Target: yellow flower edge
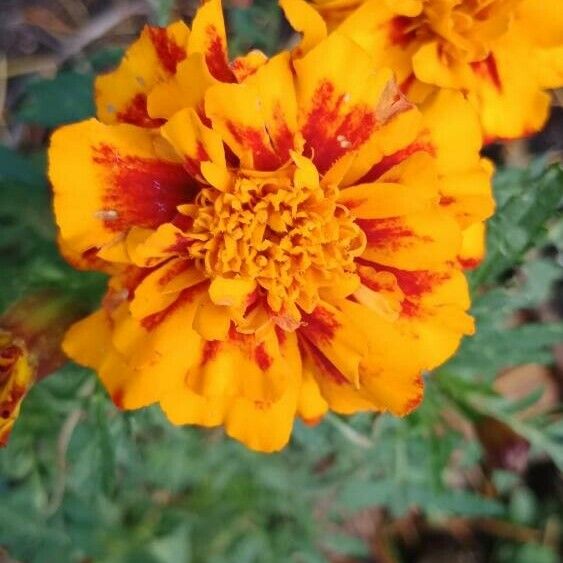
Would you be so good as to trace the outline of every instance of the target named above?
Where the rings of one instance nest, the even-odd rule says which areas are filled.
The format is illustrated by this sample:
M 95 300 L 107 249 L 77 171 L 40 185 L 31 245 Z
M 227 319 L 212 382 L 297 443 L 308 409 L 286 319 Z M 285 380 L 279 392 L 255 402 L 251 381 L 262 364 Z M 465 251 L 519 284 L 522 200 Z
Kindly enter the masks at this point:
M 437 88 L 451 88 L 462 92 L 478 111 L 486 140 L 521 138 L 536 133 L 544 124 L 547 118 L 551 99 L 546 90 L 563 86 L 563 12 L 559 0 L 478 0 L 448 0 L 440 2 L 429 0 L 384 1 L 378 0 L 316 0 L 313 4 L 330 25 L 358 42 L 373 56 L 375 64 L 392 67 L 403 90 L 414 102 L 420 100 Z
M 257 451 L 272 452 L 286 446 L 295 417 L 314 422 L 329 410 L 343 414 L 374 410 L 405 416 L 423 400 L 423 373 L 439 365 L 454 353 L 462 336 L 474 331 L 463 264 L 481 259 L 483 250 L 474 232 L 492 212 L 491 165 L 479 156 L 482 138 L 477 114 L 457 91 L 437 91 L 416 106 L 401 94 L 389 69 L 375 67 L 371 55 L 341 32 L 329 34 L 319 19 L 304 17 L 312 8 L 294 0 L 281 2 L 292 24 L 304 34 L 300 46 L 269 59 L 256 52 L 228 63 L 220 1 L 207 2 L 182 36 L 186 55 L 173 72 L 163 73 L 144 91 L 143 120 L 133 123 L 125 111 L 63 127 L 54 133 L 49 152 L 49 170 L 62 252 L 76 267 L 103 270 L 112 275 L 101 309 L 71 327 L 63 345 L 68 356 L 96 370 L 117 407 L 134 410 L 158 402 L 172 423 L 224 427 L 228 435 Z M 130 84 L 140 84 L 130 70 L 140 63 L 135 43 L 116 72 L 99 79 L 98 104 L 118 107 L 125 99 L 112 100 L 111 79 L 122 85 L 124 67 Z M 218 65 L 196 38 L 210 27 L 221 32 L 221 76 L 211 70 Z M 158 32 L 174 42 L 178 23 Z

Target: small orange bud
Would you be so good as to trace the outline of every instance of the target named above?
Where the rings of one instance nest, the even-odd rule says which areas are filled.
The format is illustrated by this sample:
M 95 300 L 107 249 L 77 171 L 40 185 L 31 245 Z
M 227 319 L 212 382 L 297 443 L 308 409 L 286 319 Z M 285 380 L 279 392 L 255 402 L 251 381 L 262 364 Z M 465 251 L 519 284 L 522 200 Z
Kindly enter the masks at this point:
M 24 298 L 13 305 L 0 318 L 0 447 L 6 445 L 13 426 L 19 414 L 21 404 L 26 394 L 35 382 L 53 372 L 66 361 L 60 345 L 63 335 L 70 324 L 80 316 L 81 311 L 78 307 L 75 299 L 55 291 L 42 291 Z
M 5 446 L 14 423 L 19 413 L 21 401 L 35 380 L 36 372 L 27 350 L 24 342 L 16 338 L 9 332 L 0 331 L 0 446 Z

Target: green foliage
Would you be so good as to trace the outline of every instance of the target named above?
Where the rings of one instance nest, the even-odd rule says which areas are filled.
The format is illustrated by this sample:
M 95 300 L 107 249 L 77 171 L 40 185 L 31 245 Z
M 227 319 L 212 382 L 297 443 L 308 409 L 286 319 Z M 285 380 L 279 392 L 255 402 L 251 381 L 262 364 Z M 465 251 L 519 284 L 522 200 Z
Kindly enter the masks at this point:
M 17 117 L 21 122 L 37 124 L 47 127 L 54 127 L 61 124 L 82 120 L 94 114 L 93 95 L 93 73 L 84 74 L 73 71 L 62 72 L 55 78 L 51 80 L 39 80 L 29 85 L 23 102 L 18 112 Z
M 540 160 L 531 165 L 527 170 L 506 170 L 498 172 L 495 179 L 495 193 L 497 204 L 502 213 L 497 213 L 488 223 L 487 255 L 484 262 L 471 279 L 474 289 L 480 285 L 493 283 L 504 273 L 518 264 L 529 249 L 535 245 L 539 245 L 546 234 L 548 227 L 547 220 L 552 219 L 563 199 L 563 170 L 559 164 L 545 170 L 544 162 Z
M 277 3 L 269 0 L 255 0 L 251 8 L 232 8 L 228 13 L 228 27 L 232 35 L 229 39 L 229 47 L 232 56 L 237 56 L 247 52 L 252 49 L 258 49 L 269 55 L 274 53 L 279 47 L 283 20 L 282 13 Z

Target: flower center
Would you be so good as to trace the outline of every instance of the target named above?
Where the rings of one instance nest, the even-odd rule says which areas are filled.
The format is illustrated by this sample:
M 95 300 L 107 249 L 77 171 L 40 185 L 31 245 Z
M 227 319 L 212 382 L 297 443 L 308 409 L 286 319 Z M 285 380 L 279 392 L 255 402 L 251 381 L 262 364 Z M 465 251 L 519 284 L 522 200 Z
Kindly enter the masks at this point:
M 351 278 L 355 278 L 355 259 L 365 249 L 365 235 L 355 223 L 348 210 L 337 202 L 338 188 L 294 184 L 290 173 L 274 177 L 239 177 L 229 191 L 222 192 L 213 188 L 203 188 L 196 198 L 193 216 L 193 226 L 186 236 L 191 240 L 190 255 L 209 277 L 242 278 L 254 280 L 266 295 L 269 307 L 276 313 L 283 311 L 291 314 L 297 306 L 310 313 L 319 301 L 319 292 L 336 284 L 350 284 Z

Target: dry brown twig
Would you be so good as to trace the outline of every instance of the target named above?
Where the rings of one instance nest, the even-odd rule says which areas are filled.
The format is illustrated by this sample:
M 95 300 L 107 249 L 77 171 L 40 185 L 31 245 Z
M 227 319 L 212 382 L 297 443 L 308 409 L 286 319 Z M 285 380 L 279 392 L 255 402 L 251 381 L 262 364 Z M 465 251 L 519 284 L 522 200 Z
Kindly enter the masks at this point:
M 135 16 L 148 16 L 152 11 L 146 0 L 134 0 L 129 2 L 116 4 L 99 15 L 94 17 L 72 35 L 62 41 L 58 51 L 47 55 L 34 55 L 27 57 L 20 57 L 8 60 L 7 70 L 0 69 L 0 81 L 27 74 L 37 73 L 54 73 L 60 65 L 70 58 L 78 54 L 88 46 L 103 37 L 114 28 L 124 21 Z

